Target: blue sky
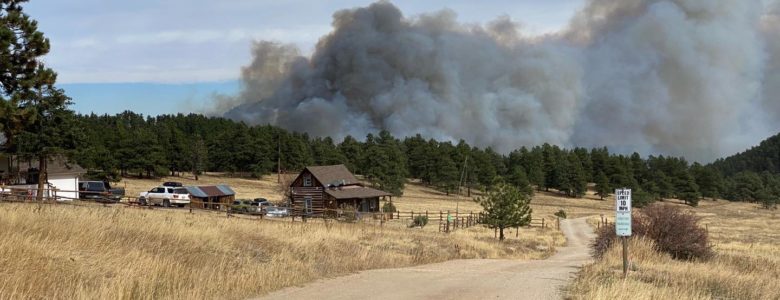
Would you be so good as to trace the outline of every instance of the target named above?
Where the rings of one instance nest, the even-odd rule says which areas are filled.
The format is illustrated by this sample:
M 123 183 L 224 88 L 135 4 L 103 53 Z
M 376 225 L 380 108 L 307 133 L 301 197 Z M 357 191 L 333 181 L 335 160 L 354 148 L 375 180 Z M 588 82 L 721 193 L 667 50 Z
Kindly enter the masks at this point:
M 81 113 L 115 113 L 128 110 L 151 115 L 182 112 L 202 112 L 207 109 L 214 94 L 234 95 L 239 89 L 240 67 L 250 62 L 250 47 L 253 40 L 269 40 L 295 44 L 305 53 L 311 53 L 319 38 L 330 31 L 331 15 L 337 10 L 370 4 L 372 1 L 345 0 L 327 1 L 299 0 L 282 1 L 260 0 L 146 0 L 130 1 L 108 0 L 35 0 L 24 4 L 25 11 L 39 22 L 39 27 L 52 42 L 52 50 L 44 60 L 59 73 L 59 84 L 75 102 L 74 109 Z M 535 1 L 527 0 L 472 1 L 458 0 L 430 0 L 426 1 L 392 0 L 408 17 L 447 8 L 454 11 L 461 22 L 483 24 L 505 14 L 522 23 L 525 31 L 536 34 L 554 31 L 566 26 L 569 19 L 583 4 L 584 0 Z

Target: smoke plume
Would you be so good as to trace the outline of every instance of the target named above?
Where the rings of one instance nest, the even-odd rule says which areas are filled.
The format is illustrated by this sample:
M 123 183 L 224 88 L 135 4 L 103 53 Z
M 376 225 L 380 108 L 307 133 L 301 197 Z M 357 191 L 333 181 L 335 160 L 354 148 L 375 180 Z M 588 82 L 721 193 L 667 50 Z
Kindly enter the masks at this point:
M 776 131 L 780 121 L 780 5 L 756 0 L 591 0 L 570 22 L 567 30 L 542 36 L 530 35 L 506 16 L 484 25 L 459 24 L 454 13 L 448 10 L 409 18 L 388 2 L 377 2 L 367 7 L 338 11 L 333 16 L 333 31 L 320 39 L 311 57 L 302 57 L 296 47 L 265 41 L 255 43 L 252 64 L 242 69 L 243 91 L 238 95 L 220 102 L 234 108 L 225 111 L 227 117 L 255 124 L 272 124 L 318 136 L 362 136 L 385 128 L 397 136 L 422 135 L 442 140 L 463 140 L 481 147 L 490 146 L 501 152 L 548 142 L 564 146 L 607 146 L 616 151 L 679 155 L 705 162 L 743 149 Z

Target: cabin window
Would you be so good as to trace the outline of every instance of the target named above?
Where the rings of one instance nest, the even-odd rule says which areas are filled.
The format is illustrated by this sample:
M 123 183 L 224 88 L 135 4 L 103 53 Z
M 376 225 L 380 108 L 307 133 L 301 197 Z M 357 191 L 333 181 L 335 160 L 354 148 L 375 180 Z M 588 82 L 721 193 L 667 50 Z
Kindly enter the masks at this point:
M 306 187 L 311 187 L 312 185 L 312 179 L 310 174 L 305 174 L 303 178 L 303 186 Z
M 305 213 L 306 215 L 310 215 L 312 212 L 312 197 L 310 196 L 306 196 L 304 199 L 305 209 Z

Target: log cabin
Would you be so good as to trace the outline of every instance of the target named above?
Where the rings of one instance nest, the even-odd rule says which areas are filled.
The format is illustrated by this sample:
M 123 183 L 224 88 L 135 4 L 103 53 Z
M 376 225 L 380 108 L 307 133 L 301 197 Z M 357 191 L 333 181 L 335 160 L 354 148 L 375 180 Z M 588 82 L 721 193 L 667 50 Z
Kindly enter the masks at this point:
M 305 168 L 290 185 L 290 204 L 293 215 L 321 216 L 330 210 L 351 208 L 361 212 L 380 212 L 380 199 L 385 200 L 385 197 L 391 197 L 390 193 L 364 186 L 344 165 L 332 165 L 330 166 L 310 166 Z

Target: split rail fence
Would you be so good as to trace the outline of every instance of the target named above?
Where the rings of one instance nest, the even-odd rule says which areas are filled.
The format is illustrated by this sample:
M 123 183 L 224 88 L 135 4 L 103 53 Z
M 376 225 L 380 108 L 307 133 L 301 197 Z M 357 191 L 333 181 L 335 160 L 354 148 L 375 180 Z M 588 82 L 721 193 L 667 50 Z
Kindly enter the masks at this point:
M 481 224 L 485 215 L 481 212 L 443 211 L 406 211 L 384 212 L 362 212 L 353 210 L 337 209 L 310 209 L 306 212 L 294 211 L 288 208 L 289 216 L 293 222 L 298 218 L 305 222 L 308 218 L 337 219 L 348 221 L 374 220 L 379 221 L 380 225 L 395 221 L 401 222 L 408 221 L 410 225 L 418 218 L 424 217 L 428 224 L 438 221 L 438 232 L 450 232 L 475 226 Z M 78 191 L 68 191 L 53 189 L 44 189 L 43 202 L 37 200 L 37 189 L 12 189 L 4 188 L 0 194 L 0 201 L 11 202 L 56 203 L 63 200 L 83 200 L 81 199 L 58 196 L 57 193 L 72 193 Z M 188 209 L 191 214 L 194 210 L 225 213 L 228 218 L 239 214 L 264 218 L 265 212 L 253 213 L 233 211 L 230 203 L 222 203 L 204 202 L 196 200 L 191 200 L 189 205 L 185 205 L 182 209 Z M 142 206 L 136 197 L 123 197 L 121 201 L 112 201 L 88 200 L 86 201 L 101 203 L 105 205 L 112 204 L 151 209 L 152 206 Z M 540 218 L 533 218 L 528 227 L 537 227 L 546 228 L 554 226 L 559 229 L 559 218 L 553 224 L 550 219 Z M 193 204 L 199 204 L 220 205 L 215 209 L 193 207 Z M 603 224 L 609 224 L 605 219 Z

